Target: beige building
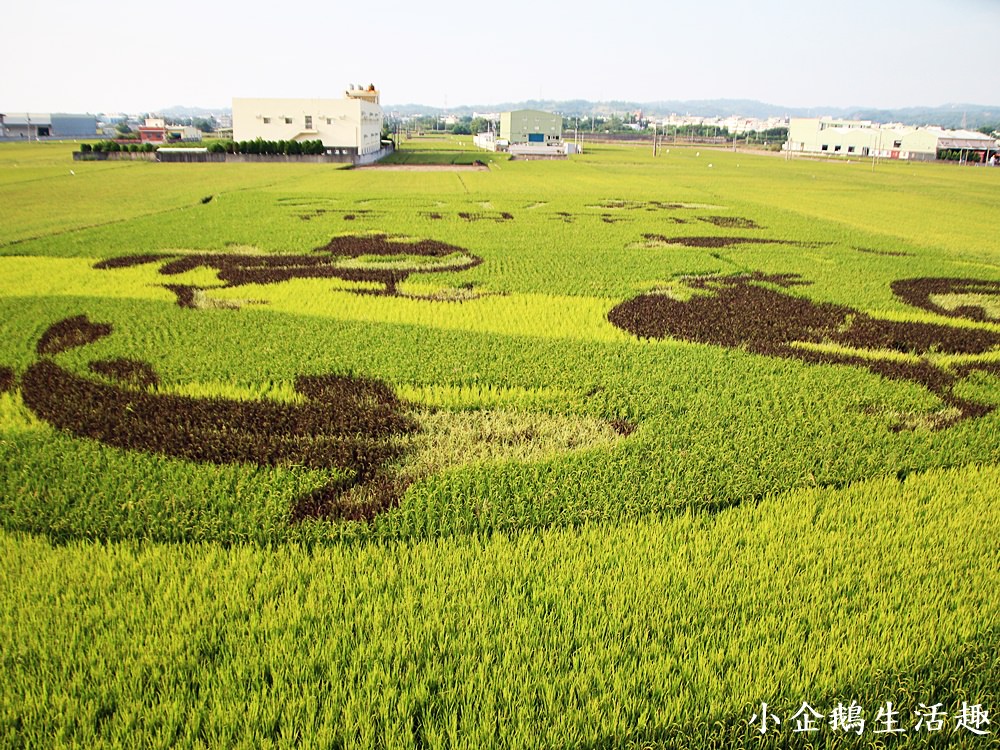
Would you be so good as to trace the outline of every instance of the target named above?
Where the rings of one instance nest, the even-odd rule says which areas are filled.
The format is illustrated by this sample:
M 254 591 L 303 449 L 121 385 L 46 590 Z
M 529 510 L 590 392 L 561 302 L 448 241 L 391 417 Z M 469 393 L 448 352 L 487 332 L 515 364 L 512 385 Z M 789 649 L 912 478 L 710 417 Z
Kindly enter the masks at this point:
M 983 162 L 997 151 L 997 143 L 993 138 L 974 131 L 944 129 L 937 127 L 915 127 L 899 125 L 882 125 L 867 121 L 843 120 L 828 118 L 791 118 L 788 139 L 784 145 L 785 151 L 827 155 L 850 156 L 932 161 L 938 158 L 940 152 L 949 151 L 964 154 L 977 154 Z
M 260 139 L 271 141 L 292 141 L 321 140 L 329 152 L 363 157 L 380 151 L 383 112 L 378 100 L 378 93 L 373 86 L 366 90 L 348 91 L 343 99 L 292 99 L 234 98 L 232 108 L 234 141 L 246 141 Z

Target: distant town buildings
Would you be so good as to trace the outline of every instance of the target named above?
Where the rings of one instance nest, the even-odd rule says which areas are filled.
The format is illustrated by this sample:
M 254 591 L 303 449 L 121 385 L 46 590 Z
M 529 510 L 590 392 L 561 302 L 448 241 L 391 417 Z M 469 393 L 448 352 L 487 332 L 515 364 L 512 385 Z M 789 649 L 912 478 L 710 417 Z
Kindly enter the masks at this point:
M 789 119 L 782 117 L 773 117 L 764 119 L 743 117 L 738 115 L 732 115 L 725 117 L 706 117 L 672 114 L 658 122 L 665 128 L 672 127 L 676 128 L 689 127 L 716 127 L 720 131 L 725 130 L 731 135 L 742 135 L 752 132 L 762 132 L 775 129 L 788 127 Z
M 192 126 L 176 125 L 168 125 L 164 118 L 145 118 L 144 124 L 137 127 L 140 141 L 146 143 L 160 144 L 179 141 L 202 141 L 202 132 L 197 128 Z
M 367 88 L 351 87 L 341 99 L 233 98 L 233 136 L 236 141 L 249 141 L 259 139 L 270 141 L 295 141 L 320 140 L 328 151 L 336 154 L 363 157 L 380 153 L 383 112 L 379 102 L 379 91 L 372 85 Z
M 792 118 L 789 125 L 789 134 L 783 149 L 791 153 L 801 153 L 882 158 L 929 161 L 954 154 L 959 160 L 966 160 L 973 155 L 975 161 L 985 162 L 998 152 L 998 144 L 994 138 L 977 132 L 965 130 L 949 130 L 938 127 L 914 127 L 897 124 L 882 125 L 868 121 L 825 118 Z
M 167 133 L 165 120 L 161 118 L 146 118 L 143 125 L 139 126 L 138 130 L 140 141 L 144 143 L 165 143 L 167 140 Z

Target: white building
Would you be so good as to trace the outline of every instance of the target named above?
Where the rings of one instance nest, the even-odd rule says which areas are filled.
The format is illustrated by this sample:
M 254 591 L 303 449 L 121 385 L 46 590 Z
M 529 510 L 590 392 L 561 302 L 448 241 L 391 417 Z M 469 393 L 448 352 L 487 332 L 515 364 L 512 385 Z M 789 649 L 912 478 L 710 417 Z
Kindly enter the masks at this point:
M 232 107 L 233 137 L 235 141 L 249 141 L 259 139 L 270 141 L 296 141 L 321 140 L 328 151 L 362 157 L 380 151 L 383 111 L 378 101 L 378 92 L 372 87 L 348 91 L 343 99 L 300 99 L 234 98 Z
M 883 125 L 867 121 L 847 120 L 828 118 L 791 118 L 788 139 L 784 145 L 785 151 L 827 155 L 852 156 L 928 161 L 938 159 L 941 152 L 956 152 L 963 161 L 973 154 L 975 159 L 984 162 L 997 152 L 997 142 L 993 138 L 977 132 L 964 130 L 948 130 L 938 127 L 915 127 L 896 124 Z

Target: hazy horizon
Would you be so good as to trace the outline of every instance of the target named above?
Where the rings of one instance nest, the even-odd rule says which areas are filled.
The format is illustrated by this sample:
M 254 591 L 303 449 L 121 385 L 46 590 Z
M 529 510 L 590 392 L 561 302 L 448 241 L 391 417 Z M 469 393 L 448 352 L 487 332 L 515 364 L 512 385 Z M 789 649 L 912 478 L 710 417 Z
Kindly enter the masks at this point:
M 144 112 L 179 105 L 209 109 L 229 108 L 233 96 L 338 98 L 350 84 L 377 84 L 386 108 L 412 104 L 440 108 L 473 107 L 534 100 L 661 101 L 751 100 L 791 109 L 936 107 L 956 103 L 992 106 L 989 78 L 1000 60 L 994 36 L 1000 31 L 1000 4 L 991 0 L 889 0 L 874 7 L 858 0 L 841 0 L 837 14 L 795 13 L 778 0 L 763 0 L 755 5 L 719 0 L 705 11 L 685 6 L 606 5 L 590 2 L 539 12 L 537 4 L 517 0 L 500 10 L 445 0 L 431 7 L 386 0 L 374 15 L 342 13 L 316 0 L 305 0 L 287 14 L 248 7 L 205 6 L 192 18 L 173 19 L 150 6 L 137 6 L 118 13 L 82 12 L 68 0 L 54 0 L 45 6 L 20 4 L 8 8 L 1 37 L 6 53 L 0 112 Z

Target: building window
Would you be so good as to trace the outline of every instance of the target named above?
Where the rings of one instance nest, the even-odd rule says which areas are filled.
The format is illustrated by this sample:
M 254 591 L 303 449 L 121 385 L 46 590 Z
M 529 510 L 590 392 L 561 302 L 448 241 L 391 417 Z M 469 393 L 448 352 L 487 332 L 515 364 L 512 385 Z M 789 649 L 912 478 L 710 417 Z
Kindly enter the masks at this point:
M 326 118 L 326 123 L 327 125 L 331 125 L 332 123 L 332 119 L 330 118 Z
M 894 148 L 900 148 L 903 141 L 899 140 L 894 140 L 893 145 Z
M 854 153 L 855 151 L 855 147 L 853 146 L 849 146 L 848 149 L 848 153 Z
M 307 115 L 304 119 L 305 119 L 305 128 L 308 129 L 312 129 L 313 125 L 313 120 L 312 116 Z
M 292 124 L 293 120 L 289 117 L 285 117 L 284 120 L 285 124 Z
M 827 151 L 828 150 L 828 146 L 827 144 L 823 144 L 821 147 L 822 152 L 823 151 Z
M 271 122 L 271 118 L 269 117 L 263 117 L 263 123 L 266 124 L 270 124 Z
M 841 146 L 840 145 L 836 145 L 834 149 L 835 152 L 839 152 L 841 150 Z

